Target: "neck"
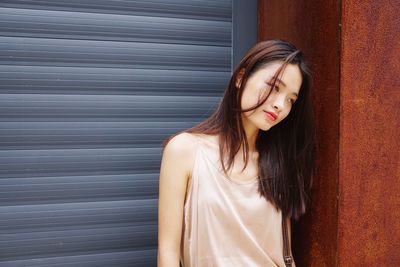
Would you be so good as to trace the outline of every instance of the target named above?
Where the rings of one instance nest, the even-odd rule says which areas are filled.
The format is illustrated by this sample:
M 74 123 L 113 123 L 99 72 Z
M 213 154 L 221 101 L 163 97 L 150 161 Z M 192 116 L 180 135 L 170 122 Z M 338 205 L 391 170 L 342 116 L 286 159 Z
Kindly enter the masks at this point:
M 251 135 L 246 137 L 247 139 L 248 144 L 249 148 L 249 152 L 252 153 L 252 152 L 256 152 L 256 141 L 258 133 L 258 130 L 257 133 L 255 133 Z
M 251 127 L 250 125 L 245 125 L 245 123 L 243 123 L 244 128 L 246 136 L 247 142 L 248 142 L 249 150 L 250 153 L 257 152 L 256 149 L 256 142 L 259 131 L 259 129 L 255 127 Z M 243 143 L 241 146 L 241 151 L 243 148 Z

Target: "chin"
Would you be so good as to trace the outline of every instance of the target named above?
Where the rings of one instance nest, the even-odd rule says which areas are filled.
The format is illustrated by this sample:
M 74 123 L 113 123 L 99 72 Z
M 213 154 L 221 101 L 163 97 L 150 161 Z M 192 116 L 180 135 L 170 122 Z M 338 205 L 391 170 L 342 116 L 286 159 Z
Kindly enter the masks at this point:
M 271 129 L 273 127 L 271 126 L 265 126 L 260 128 L 258 128 L 262 131 L 267 131 Z

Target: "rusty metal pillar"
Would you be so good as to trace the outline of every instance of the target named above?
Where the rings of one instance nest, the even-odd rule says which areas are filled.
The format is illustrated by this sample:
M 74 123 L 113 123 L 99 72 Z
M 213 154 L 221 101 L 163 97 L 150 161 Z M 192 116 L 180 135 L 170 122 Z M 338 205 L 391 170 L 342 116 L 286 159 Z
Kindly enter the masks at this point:
M 400 155 L 400 4 L 399 0 L 372 0 L 358 1 L 342 0 L 341 68 L 340 97 L 341 107 L 340 118 L 339 197 L 338 266 L 400 266 Z
M 307 0 L 258 0 L 258 40 L 277 38 L 286 39 L 304 51 L 314 73 L 312 86 L 317 123 L 317 151 L 316 174 L 312 196 L 313 201 L 307 214 L 293 225 L 293 253 L 298 267 L 305 266 L 400 266 L 400 254 L 395 251 L 395 243 L 399 244 L 400 236 L 400 199 L 399 135 L 400 123 L 399 83 L 400 63 L 399 35 L 400 31 L 400 2 L 395 0 L 379 1 L 368 0 L 364 1 L 336 0 L 315 1 Z

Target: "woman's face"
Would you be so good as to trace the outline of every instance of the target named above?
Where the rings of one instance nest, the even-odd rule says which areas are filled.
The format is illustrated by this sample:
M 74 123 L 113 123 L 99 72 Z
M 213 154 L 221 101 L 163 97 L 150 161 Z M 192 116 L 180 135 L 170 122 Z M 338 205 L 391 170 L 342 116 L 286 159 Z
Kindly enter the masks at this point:
M 282 74 L 280 79 L 278 78 L 268 98 L 261 106 L 254 110 L 242 113 L 242 118 L 244 127 L 257 128 L 261 130 L 266 131 L 286 118 L 298 96 L 302 81 L 300 69 L 297 64 L 288 64 Z M 278 69 L 281 65 L 283 61 L 275 61 L 266 65 L 262 68 L 258 70 L 249 77 L 245 86 L 241 101 L 241 105 L 242 109 L 246 109 L 255 105 L 265 97 L 271 89 L 272 83 L 272 79 Z M 237 80 L 237 85 L 240 85 L 240 80 Z

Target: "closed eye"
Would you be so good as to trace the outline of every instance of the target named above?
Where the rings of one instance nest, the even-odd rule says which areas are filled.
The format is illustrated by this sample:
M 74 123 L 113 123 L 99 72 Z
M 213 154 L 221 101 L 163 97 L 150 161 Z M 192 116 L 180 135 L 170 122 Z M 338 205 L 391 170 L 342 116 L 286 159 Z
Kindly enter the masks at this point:
M 279 92 L 279 88 L 280 90 L 279 86 L 275 85 L 274 84 L 273 89 L 278 92 Z M 272 84 L 270 83 L 267 83 L 271 88 Z
M 292 106 L 296 101 L 298 99 L 294 98 L 289 98 L 288 101 Z M 276 85 L 273 86 L 274 91 L 278 92 L 280 91 L 280 87 Z M 269 82 L 266 83 L 269 85 L 270 89 L 273 84 Z

